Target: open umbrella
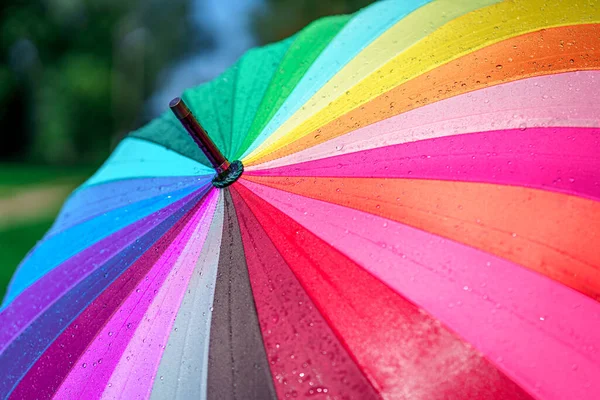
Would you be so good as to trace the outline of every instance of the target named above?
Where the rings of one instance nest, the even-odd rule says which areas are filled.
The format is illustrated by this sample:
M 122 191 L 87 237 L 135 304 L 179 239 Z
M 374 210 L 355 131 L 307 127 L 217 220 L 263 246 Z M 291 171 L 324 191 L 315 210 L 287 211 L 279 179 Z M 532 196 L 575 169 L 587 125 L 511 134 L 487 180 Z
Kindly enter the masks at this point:
M 320 19 L 288 40 L 250 51 L 218 79 L 188 91 L 163 116 L 125 138 L 102 168 L 70 197 L 53 227 L 21 264 L 11 283 L 0 312 L 0 398 L 80 399 L 109 398 L 254 399 L 311 397 L 341 399 L 597 399 L 600 393 L 600 92 L 600 4 L 594 0 L 433 0 L 390 0 L 377 3 L 353 15 Z

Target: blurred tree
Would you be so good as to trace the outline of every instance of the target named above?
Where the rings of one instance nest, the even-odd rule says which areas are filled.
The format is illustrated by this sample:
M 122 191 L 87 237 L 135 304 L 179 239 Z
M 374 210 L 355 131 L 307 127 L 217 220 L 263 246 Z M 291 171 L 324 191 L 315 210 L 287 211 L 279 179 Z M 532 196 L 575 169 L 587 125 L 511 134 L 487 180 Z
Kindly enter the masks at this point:
M 210 44 L 207 34 L 196 29 L 188 18 L 189 0 L 171 0 L 167 2 L 156 0 L 3 0 L 0 9 L 0 120 L 2 124 L 0 152 L 0 159 L 27 160 L 55 163 L 95 163 L 105 158 L 116 138 L 149 119 L 143 113 L 144 102 L 156 88 L 160 71 L 180 57 Z
M 267 7 L 261 8 L 255 18 L 254 27 L 259 39 L 263 43 L 268 43 L 281 40 L 292 35 L 316 19 L 329 15 L 346 14 L 352 13 L 376 1 L 374 0 L 265 0 Z

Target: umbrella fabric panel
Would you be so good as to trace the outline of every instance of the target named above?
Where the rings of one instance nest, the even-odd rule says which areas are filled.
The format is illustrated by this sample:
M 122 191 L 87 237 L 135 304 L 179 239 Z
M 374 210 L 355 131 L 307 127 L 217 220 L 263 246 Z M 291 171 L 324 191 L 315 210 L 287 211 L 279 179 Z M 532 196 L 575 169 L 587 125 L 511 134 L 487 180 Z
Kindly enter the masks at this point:
M 207 399 L 230 399 L 241 398 L 262 399 L 277 398 L 264 347 L 252 294 L 240 231 L 235 211 L 229 192 L 225 190 L 224 199 L 224 228 L 218 270 L 218 278 L 216 283 L 211 324 L 207 385 Z
M 3 307 L 7 306 L 15 297 L 32 284 L 61 263 L 95 243 L 136 221 L 159 210 L 197 190 L 197 187 L 188 187 L 168 195 L 163 195 L 110 211 L 49 238 L 38 245 L 35 250 L 19 266 L 12 279 L 3 302 Z
M 316 129 L 319 142 L 333 138 L 327 127 L 333 125 L 340 129 L 341 122 L 331 123 L 344 115 L 343 122 L 352 121 L 348 125 L 353 129 L 364 125 L 364 119 L 356 118 L 356 113 L 371 119 L 374 113 L 381 119 L 407 110 L 405 103 L 415 106 L 415 96 L 407 92 L 399 96 L 393 95 L 407 85 L 415 89 L 415 94 L 426 102 L 433 98 L 440 99 L 440 95 L 447 97 L 458 92 L 470 91 L 476 88 L 468 84 L 472 82 L 481 87 L 495 77 L 503 77 L 515 69 L 522 78 L 528 72 L 519 65 L 520 59 L 527 59 L 534 73 L 543 74 L 544 69 L 556 72 L 581 69 L 588 65 L 598 69 L 597 57 L 587 60 L 587 53 L 595 54 L 594 49 L 598 42 L 597 28 L 587 28 L 592 32 L 574 37 L 576 43 L 582 40 L 585 58 L 575 57 L 563 58 L 557 55 L 564 51 L 565 35 L 550 43 L 563 50 L 551 51 L 544 45 L 534 51 L 533 44 L 526 44 L 521 41 L 514 42 L 516 37 L 532 32 L 531 36 L 540 35 L 543 42 L 546 31 L 534 33 L 542 29 L 550 30 L 553 26 L 580 25 L 586 28 L 585 22 L 594 23 L 600 21 L 599 11 L 586 4 L 576 8 L 577 12 L 563 12 L 560 5 L 555 5 L 556 10 L 548 13 L 547 21 L 541 22 L 533 2 L 528 2 L 529 14 L 516 15 L 522 2 L 503 2 L 496 5 L 472 12 L 452 21 L 392 59 L 379 70 L 387 73 L 375 73 L 356 82 L 349 92 L 341 94 L 338 98 L 327 97 L 322 110 L 306 120 L 294 130 L 276 132 L 263 142 L 245 161 L 249 165 L 288 155 L 290 150 L 277 151 L 289 143 L 308 138 L 314 138 Z M 472 59 L 477 68 L 471 69 L 456 65 L 463 58 Z M 495 60 L 490 69 L 495 70 L 493 74 L 481 68 L 480 60 Z M 456 86 L 457 90 L 447 94 L 437 78 L 445 78 L 448 86 Z M 548 53 L 555 60 L 545 60 L 547 64 L 538 65 L 539 53 Z M 506 19 L 506 24 L 491 20 L 486 17 L 491 11 L 498 12 L 498 18 Z M 504 40 L 508 51 L 496 52 L 495 46 L 501 47 Z M 428 97 L 422 88 L 433 87 L 433 93 Z M 447 74 L 447 69 L 463 70 L 457 74 Z M 472 32 L 472 26 L 478 26 L 480 31 Z M 494 7 L 514 7 L 514 10 L 502 9 Z M 461 39 L 460 35 L 474 38 L 470 40 Z M 563 29 L 569 31 L 575 27 L 569 26 Z M 377 98 L 382 99 L 374 105 L 373 100 Z M 478 20 L 487 21 L 482 26 Z M 478 50 L 489 55 L 477 54 Z M 367 108 L 368 103 L 372 103 L 372 108 Z M 572 51 L 569 45 L 565 51 Z M 578 60 L 576 65 L 571 59 Z
M 238 184 L 235 188 L 248 205 L 318 308 L 344 343 L 377 391 L 385 398 L 399 399 L 414 396 L 425 398 L 531 398 L 526 393 L 493 366 L 471 347 L 467 345 L 435 320 L 414 305 L 392 291 L 355 263 L 296 222 Z
M 248 133 L 233 136 L 240 144 L 235 149 L 232 158 L 239 159 L 243 153 L 256 139 L 259 134 L 283 104 L 285 100 L 296 87 L 307 71 L 313 64 L 318 57 L 351 18 L 349 15 L 344 15 L 324 18 L 314 22 L 299 32 L 281 61 L 263 97 L 249 128 L 234 128 L 233 133 Z M 240 99 L 243 103 L 246 99 Z
M 96 333 L 102 326 L 113 310 L 144 276 L 154 263 L 156 263 L 188 221 L 190 216 L 190 211 L 200 206 L 198 202 L 205 194 L 201 194 L 140 239 L 134 244 L 99 268 L 63 296 L 22 332 L 0 355 L 0 365 L 4 366 L 5 379 L 0 382 L 0 396 L 5 397 L 31 368 L 32 373 L 42 372 L 46 369 L 32 369 L 33 363 L 47 361 L 42 355 L 56 339 L 71 340 L 74 347 L 65 347 L 62 351 L 71 351 L 72 355 L 84 350 L 87 343 L 86 338 Z M 72 330 L 68 335 L 64 333 L 65 328 Z M 53 375 L 49 378 L 60 379 L 60 375 Z M 70 359 L 63 355 L 62 361 Z M 22 348 L 27 348 L 28 352 L 23 352 Z
M 114 209 L 164 194 L 168 194 L 192 185 L 200 185 L 207 180 L 200 177 L 185 177 L 175 176 L 173 177 L 119 180 L 101 185 L 90 186 L 73 192 L 67 200 L 53 225 L 44 238 L 45 239 L 78 224 Z
M 97 269 L 101 267 L 112 258 L 118 255 L 140 238 L 157 226 L 197 196 L 191 193 L 186 197 L 140 220 L 107 237 L 77 254 L 46 274 L 13 300 L 5 309 L 0 312 L 0 325 L 4 327 L 0 332 L 0 350 L 4 349 L 12 340 L 36 318 L 62 296 Z
M 214 292 L 223 230 L 224 207 L 223 194 L 220 193 L 214 217 L 206 240 L 176 318 L 166 347 L 155 378 L 151 395 L 151 399 L 162 399 L 166 398 L 181 399 L 206 399 L 209 340 Z
M 270 170 L 259 174 L 270 174 L 273 168 L 365 150 L 422 140 L 476 132 L 484 132 L 502 129 L 526 129 L 546 126 L 559 127 L 573 126 L 582 127 L 599 127 L 598 115 L 600 110 L 600 93 L 594 89 L 600 79 L 600 71 L 577 71 L 522 79 L 480 89 L 428 104 L 363 127 L 316 145 L 281 158 L 252 167 L 247 167 L 246 171 Z
M 600 236 L 600 202 L 562 194 L 519 187 L 463 182 L 403 179 L 359 178 L 309 178 L 248 177 L 246 179 L 286 191 L 364 211 L 406 224 L 494 254 L 546 275 L 595 299 L 600 297 L 600 275 L 598 271 L 600 257 L 595 244 Z M 581 240 L 579 232 L 586 232 L 586 240 Z
M 233 198 L 242 236 L 247 264 L 264 343 L 276 391 L 279 398 L 301 397 L 321 394 L 335 398 L 345 398 L 375 399 L 379 396 L 329 326 L 327 321 L 320 313 L 256 218 L 235 190 L 231 192 Z
M 311 161 L 275 169 L 255 171 L 248 174 L 262 176 L 298 176 L 429 179 L 436 180 L 477 182 L 512 185 L 563 192 L 600 200 L 600 186 L 595 172 L 600 170 L 600 128 L 545 128 L 515 129 L 449 136 L 384 147 Z
M 243 185 L 281 212 L 290 217 L 340 251 L 395 290 L 420 306 L 452 329 L 483 353 L 508 375 L 531 393 L 536 393 L 543 398 L 594 398 L 591 394 L 596 392 L 592 382 L 599 369 L 597 355 L 594 351 L 600 339 L 595 328 L 600 322 L 600 306 L 597 302 L 537 274 L 484 252 L 374 215 L 291 194 L 259 185 L 244 182 Z M 549 356 L 553 361 L 548 366 Z
M 382 75 L 380 70 L 392 58 L 405 51 L 453 19 L 477 9 L 498 2 L 498 0 L 439 0 L 431 2 L 420 2 L 420 8 L 415 8 L 365 47 L 351 59 L 341 58 L 341 69 L 329 69 L 331 73 L 330 79 L 317 81 L 320 85 L 315 87 L 318 91 L 301 91 L 306 94 L 293 110 L 293 113 L 286 113 L 284 121 L 275 126 L 276 130 L 267 130 L 263 132 L 260 146 L 252 146 L 253 154 L 258 152 L 289 132 L 296 126 L 309 119 L 322 108 L 342 94 L 347 93 L 357 83 L 371 74 Z M 339 58 L 337 54 L 330 52 L 328 56 Z M 273 120 L 274 125 L 280 121 Z M 371 22 L 374 26 L 378 22 Z

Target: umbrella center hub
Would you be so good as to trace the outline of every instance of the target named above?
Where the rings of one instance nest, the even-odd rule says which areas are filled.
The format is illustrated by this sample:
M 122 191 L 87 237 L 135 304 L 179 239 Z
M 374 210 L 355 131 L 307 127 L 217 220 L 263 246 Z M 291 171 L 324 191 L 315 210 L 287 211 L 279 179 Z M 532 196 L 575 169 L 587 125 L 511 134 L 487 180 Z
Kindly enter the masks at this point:
M 213 186 L 217 188 L 224 188 L 229 186 L 238 180 L 243 173 L 244 167 L 241 161 L 237 160 L 230 163 L 229 167 L 222 172 L 218 173 L 216 177 L 212 181 Z

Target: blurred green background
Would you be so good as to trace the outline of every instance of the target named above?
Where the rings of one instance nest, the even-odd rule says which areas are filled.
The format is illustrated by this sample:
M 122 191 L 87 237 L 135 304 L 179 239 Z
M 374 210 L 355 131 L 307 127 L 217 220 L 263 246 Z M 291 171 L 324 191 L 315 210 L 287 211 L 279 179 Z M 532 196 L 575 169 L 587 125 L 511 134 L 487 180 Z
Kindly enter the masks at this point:
M 68 194 L 92 174 L 123 136 L 146 123 L 165 109 L 169 99 L 178 95 L 186 87 L 202 83 L 218 75 L 250 47 L 280 40 L 293 34 L 315 19 L 326 15 L 352 13 L 374 0 L 171 0 L 167 1 L 151 0 L 2 0 L 0 7 L 0 197 L 0 299 L 16 266 L 48 229 Z

